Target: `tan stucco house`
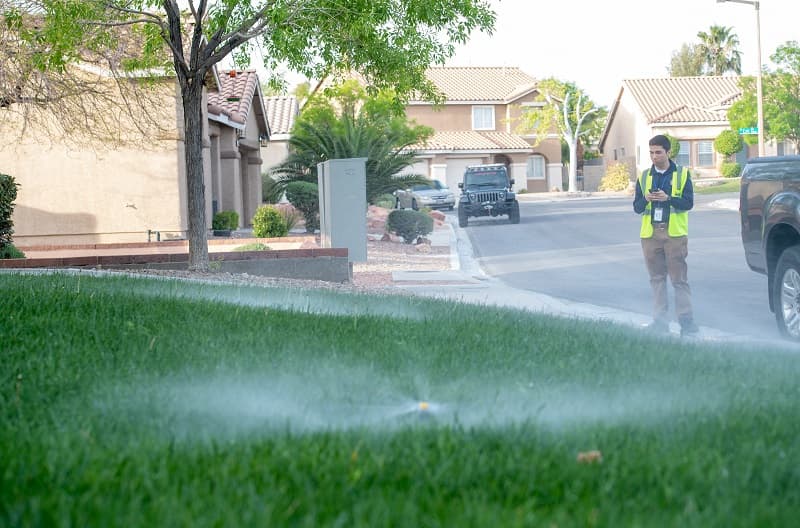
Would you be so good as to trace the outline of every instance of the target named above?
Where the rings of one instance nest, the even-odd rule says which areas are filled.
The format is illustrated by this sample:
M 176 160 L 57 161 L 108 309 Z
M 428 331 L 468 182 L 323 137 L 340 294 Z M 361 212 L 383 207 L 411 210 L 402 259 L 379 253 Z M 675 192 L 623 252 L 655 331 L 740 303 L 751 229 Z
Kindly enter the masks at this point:
M 267 96 L 265 100 L 265 105 L 271 132 L 269 142 L 262 145 L 261 154 L 263 162 L 263 171 L 267 171 L 284 161 L 289 155 L 289 141 L 294 123 L 299 113 L 299 107 L 297 99 L 293 96 Z
M 424 100 L 411 100 L 406 107 L 406 114 L 409 120 L 431 127 L 435 132 L 425 145 L 414 146 L 418 155 L 416 164 L 405 171 L 440 180 L 452 189 L 456 188 L 467 166 L 476 164 L 503 163 L 508 167 L 517 190 L 525 189 L 529 192 L 539 192 L 562 188 L 562 166 L 560 140 L 557 136 L 549 137 L 536 146 L 534 137 L 521 134 L 516 130 L 519 119 L 526 106 L 536 106 L 536 79 L 515 67 L 431 67 L 426 74 L 445 98 L 444 104 L 437 106 Z
M 618 162 L 627 164 L 632 178 L 650 165 L 648 141 L 653 136 L 659 134 L 669 134 L 680 141 L 680 150 L 675 162 L 690 168 L 695 177 L 716 177 L 721 160 L 713 145 L 714 141 L 721 132 L 731 128 L 726 114 L 731 105 L 741 97 L 742 92 L 738 85 L 738 76 L 700 76 L 696 77 L 676 77 L 624 80 L 609 113 L 607 122 L 598 144 L 606 165 Z M 752 147 L 739 154 L 740 161 L 746 160 Z
M 15 244 L 22 247 L 34 245 L 139 242 L 154 239 L 186 238 L 188 228 L 186 174 L 184 159 L 182 109 L 177 85 L 166 77 L 162 83 L 163 97 L 157 106 L 140 110 L 163 116 L 165 127 L 159 134 L 125 146 L 95 142 L 88 146 L 49 137 L 33 128 L 20 135 L 21 122 L 10 122 L 17 114 L 7 113 L 8 119 L 0 129 L 0 170 L 13 176 L 20 185 L 14 213 Z M 206 93 L 207 109 L 204 131 L 204 154 L 207 226 L 210 230 L 213 211 L 230 209 L 239 212 L 241 225 L 248 225 L 261 197 L 260 165 L 260 142 L 269 138 L 269 128 L 258 78 L 253 70 L 215 73 Z

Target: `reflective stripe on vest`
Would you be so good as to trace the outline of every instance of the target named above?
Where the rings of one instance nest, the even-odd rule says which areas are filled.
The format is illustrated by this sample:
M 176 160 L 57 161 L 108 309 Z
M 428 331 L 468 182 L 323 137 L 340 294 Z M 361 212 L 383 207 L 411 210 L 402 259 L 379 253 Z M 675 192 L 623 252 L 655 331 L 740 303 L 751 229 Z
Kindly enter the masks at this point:
M 688 236 L 688 211 L 679 211 L 671 208 L 668 221 L 668 233 L 670 237 Z M 683 189 L 688 177 L 688 168 L 677 166 L 672 175 L 672 184 L 671 197 L 682 197 L 683 193 Z M 640 233 L 640 238 L 651 238 L 653 235 L 653 229 L 650 212 L 651 210 L 651 202 L 648 202 L 643 215 Z M 643 193 L 652 186 L 652 177 L 650 169 L 643 171 L 639 179 L 639 184 Z

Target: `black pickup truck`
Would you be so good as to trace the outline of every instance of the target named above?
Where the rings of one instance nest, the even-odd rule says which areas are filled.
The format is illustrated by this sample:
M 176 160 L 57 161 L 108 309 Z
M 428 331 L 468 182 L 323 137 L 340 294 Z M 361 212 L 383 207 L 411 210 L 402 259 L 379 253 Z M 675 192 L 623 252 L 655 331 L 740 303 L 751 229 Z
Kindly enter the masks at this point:
M 774 314 L 781 335 L 800 342 L 800 156 L 758 157 L 748 161 L 742 172 L 740 199 L 741 233 L 747 264 L 751 269 L 767 276 L 769 305 Z

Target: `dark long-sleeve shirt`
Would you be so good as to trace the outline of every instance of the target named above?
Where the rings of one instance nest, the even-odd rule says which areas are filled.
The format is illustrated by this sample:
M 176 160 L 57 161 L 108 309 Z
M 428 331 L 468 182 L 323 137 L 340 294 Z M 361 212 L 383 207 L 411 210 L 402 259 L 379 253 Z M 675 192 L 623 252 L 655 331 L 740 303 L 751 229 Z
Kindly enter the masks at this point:
M 693 186 L 690 175 L 687 170 L 687 178 L 683 187 L 683 193 L 681 197 L 675 197 L 671 196 L 672 190 L 672 174 L 677 168 L 674 162 L 670 159 L 670 167 L 661 175 L 656 171 L 654 166 L 651 167 L 652 183 L 652 188 L 663 190 L 669 196 L 669 200 L 664 204 L 670 206 L 665 208 L 667 215 L 665 219 L 668 223 L 668 217 L 670 208 L 681 211 L 687 211 L 693 208 L 694 200 Z M 637 176 L 635 196 L 633 204 L 634 211 L 638 214 L 643 214 L 648 203 L 645 198 L 646 190 L 642 189 Z

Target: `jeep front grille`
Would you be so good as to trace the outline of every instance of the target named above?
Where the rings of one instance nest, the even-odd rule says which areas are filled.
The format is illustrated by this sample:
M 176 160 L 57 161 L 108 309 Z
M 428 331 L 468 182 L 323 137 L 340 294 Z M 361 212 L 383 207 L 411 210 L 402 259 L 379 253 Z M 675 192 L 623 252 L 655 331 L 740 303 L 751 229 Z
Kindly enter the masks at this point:
M 480 203 L 492 202 L 496 202 L 505 199 L 505 193 L 496 191 L 488 191 L 484 192 L 476 192 L 476 201 Z

